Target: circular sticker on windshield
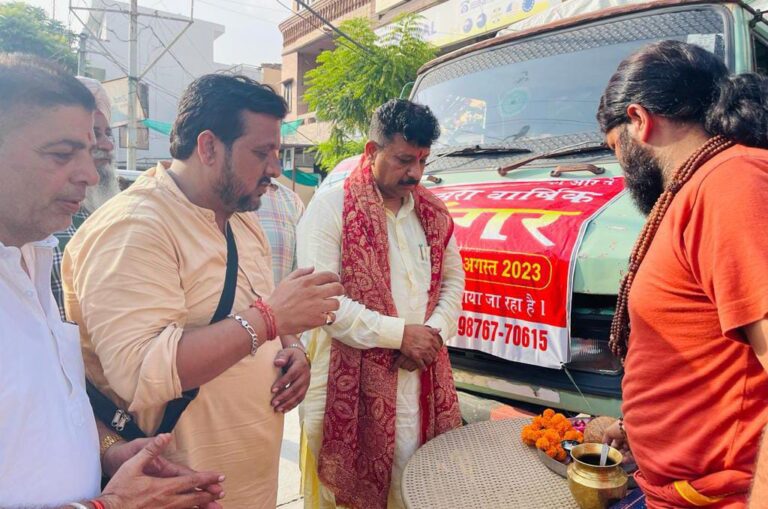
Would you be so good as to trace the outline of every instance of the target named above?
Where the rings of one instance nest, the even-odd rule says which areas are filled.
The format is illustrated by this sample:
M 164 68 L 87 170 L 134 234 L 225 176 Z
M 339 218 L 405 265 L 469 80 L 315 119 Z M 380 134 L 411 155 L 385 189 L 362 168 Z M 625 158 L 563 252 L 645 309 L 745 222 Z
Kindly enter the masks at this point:
M 500 114 L 504 117 L 511 117 L 519 115 L 526 107 L 529 101 L 529 93 L 527 89 L 523 88 L 517 88 L 509 91 L 502 96 L 499 103 Z

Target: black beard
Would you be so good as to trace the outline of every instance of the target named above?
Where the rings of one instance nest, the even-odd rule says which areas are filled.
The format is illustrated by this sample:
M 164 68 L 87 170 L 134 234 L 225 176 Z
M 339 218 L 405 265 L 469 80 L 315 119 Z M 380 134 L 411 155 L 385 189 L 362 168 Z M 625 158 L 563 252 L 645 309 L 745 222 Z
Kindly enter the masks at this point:
M 625 177 L 625 184 L 632 198 L 636 205 L 645 216 L 649 215 L 658 199 L 664 191 L 664 185 L 661 165 L 649 150 L 634 142 L 625 129 L 619 134 L 620 151 L 622 155 L 619 161 L 624 171 Z
M 241 183 L 237 181 L 234 172 L 231 161 L 231 149 L 226 150 L 224 168 L 216 186 L 216 190 L 223 205 L 233 212 L 248 212 L 257 210 L 261 204 L 260 199 L 243 193 L 243 187 Z

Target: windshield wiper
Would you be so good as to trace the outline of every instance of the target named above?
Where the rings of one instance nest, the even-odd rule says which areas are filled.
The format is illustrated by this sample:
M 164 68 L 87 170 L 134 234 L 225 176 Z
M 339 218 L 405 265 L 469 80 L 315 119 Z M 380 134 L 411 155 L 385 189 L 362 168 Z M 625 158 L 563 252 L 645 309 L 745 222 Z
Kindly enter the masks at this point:
M 515 163 L 496 169 L 501 176 L 505 176 L 511 171 L 521 168 L 534 161 L 541 159 L 550 159 L 570 155 L 582 154 L 591 152 L 606 151 L 611 150 L 603 143 L 585 142 L 564 147 L 552 151 L 539 153 L 515 162 Z
M 531 153 L 530 149 L 505 145 L 475 145 L 454 150 L 441 154 L 440 157 L 484 153 Z
M 531 153 L 530 149 L 505 145 L 478 145 L 467 146 L 447 151 L 439 154 L 432 160 L 427 163 L 427 166 L 445 157 L 484 154 L 522 154 Z

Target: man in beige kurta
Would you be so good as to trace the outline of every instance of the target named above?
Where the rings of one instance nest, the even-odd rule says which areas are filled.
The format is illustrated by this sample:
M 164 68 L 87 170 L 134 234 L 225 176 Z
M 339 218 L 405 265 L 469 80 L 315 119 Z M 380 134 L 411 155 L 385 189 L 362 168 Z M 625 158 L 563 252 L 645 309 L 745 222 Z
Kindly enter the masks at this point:
M 246 78 L 212 75 L 194 81 L 182 99 L 171 145 L 174 161 L 151 168 L 130 187 L 91 216 L 68 244 L 62 263 L 67 317 L 79 324 L 88 378 L 104 393 L 130 412 L 145 433 L 154 434 L 160 422 L 167 402 L 181 396 L 182 392 L 199 387 L 199 392 L 176 424 L 168 456 L 185 465 L 203 465 L 226 475 L 224 507 L 231 508 L 275 508 L 283 415 L 302 399 L 309 382 L 309 366 L 294 334 L 329 320 L 337 306 L 328 297 L 342 292 L 335 276 L 294 272 L 273 292 L 270 250 L 262 229 L 247 212 L 258 207 L 260 197 L 278 171 L 279 125 L 285 109 L 281 97 Z M 231 229 L 238 251 L 237 286 L 230 317 L 209 325 L 222 293 L 228 253 L 225 234 Z M 273 308 L 279 340 L 270 341 L 268 322 L 260 311 L 249 306 L 261 297 Z M 211 120 L 222 115 L 222 124 Z M 253 335 L 242 322 L 252 325 Z

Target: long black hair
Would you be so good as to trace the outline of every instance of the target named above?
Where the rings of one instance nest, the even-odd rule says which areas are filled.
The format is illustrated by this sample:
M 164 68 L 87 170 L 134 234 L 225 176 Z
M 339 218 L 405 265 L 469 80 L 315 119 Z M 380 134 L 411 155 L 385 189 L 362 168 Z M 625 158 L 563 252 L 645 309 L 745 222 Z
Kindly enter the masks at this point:
M 713 54 L 698 46 L 674 40 L 666 40 L 646 46 L 623 61 L 609 81 L 598 108 L 597 119 L 604 134 L 620 125 L 628 123 L 627 108 L 632 103 L 641 105 L 650 112 L 679 122 L 701 124 L 710 135 L 720 135 L 744 145 L 768 148 L 768 79 L 753 73 L 730 75 L 724 63 Z

